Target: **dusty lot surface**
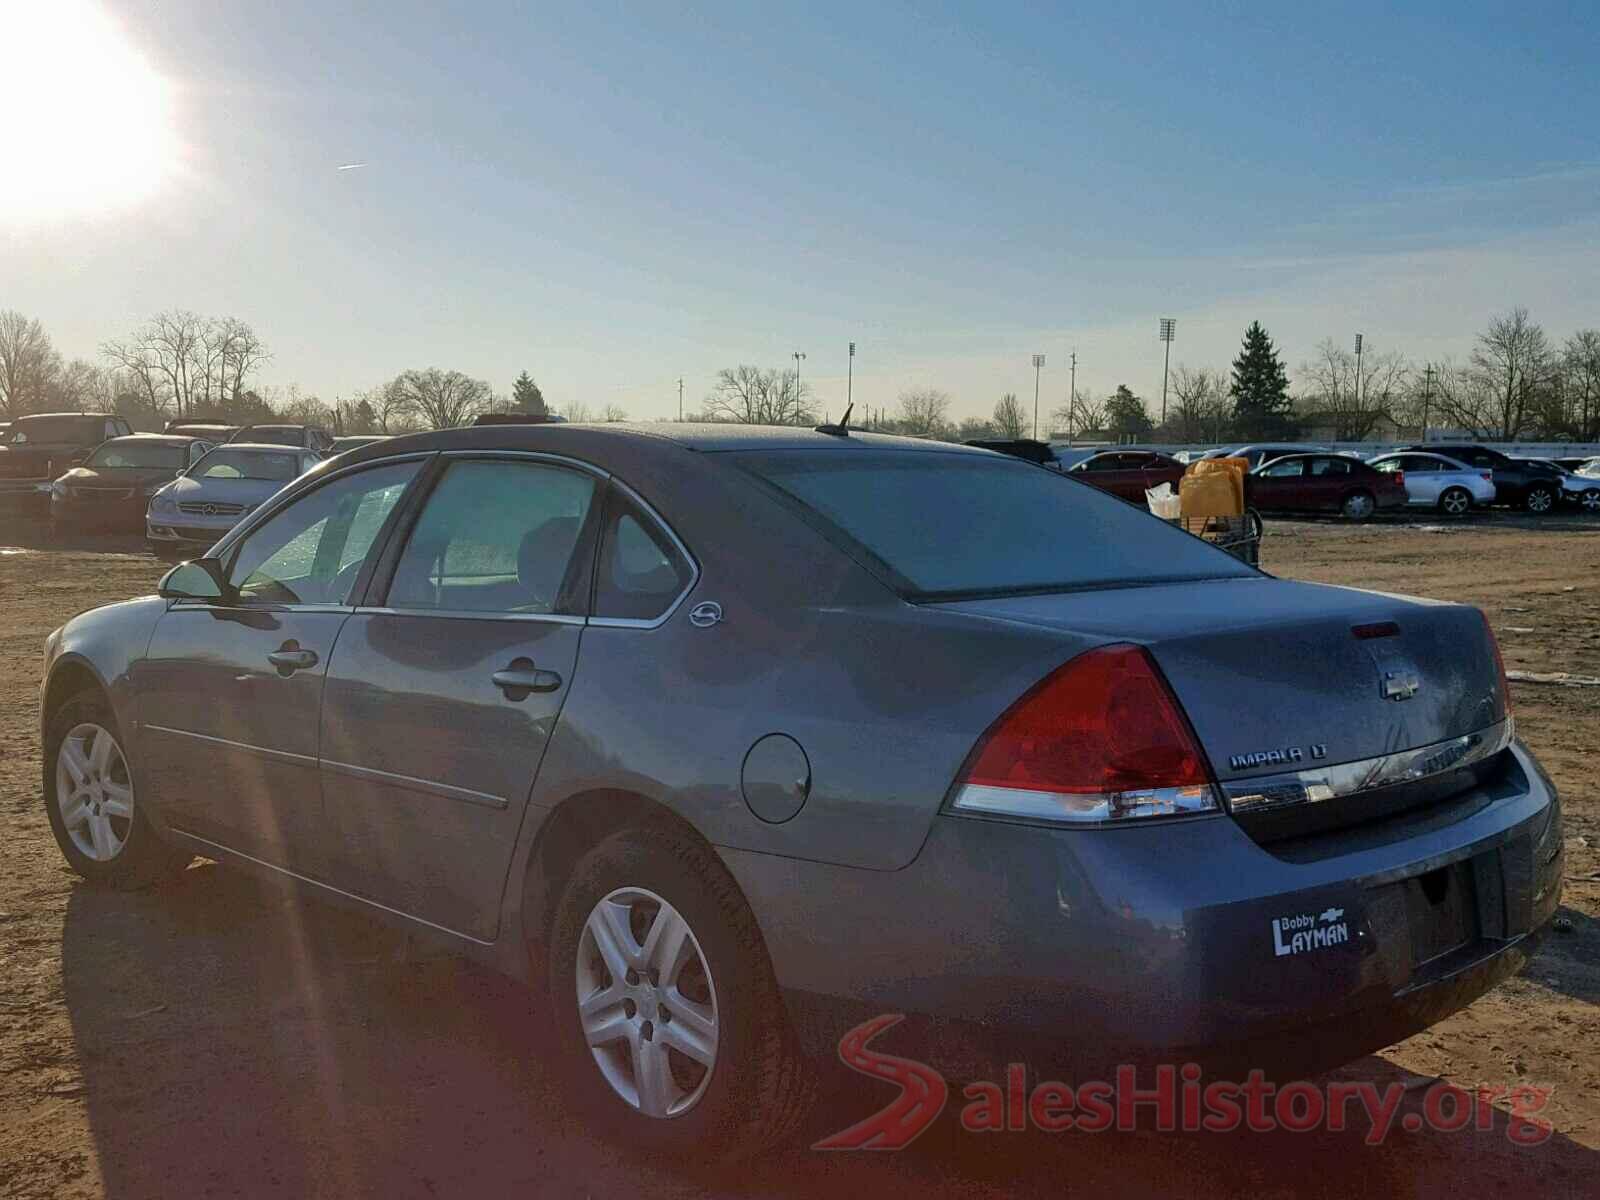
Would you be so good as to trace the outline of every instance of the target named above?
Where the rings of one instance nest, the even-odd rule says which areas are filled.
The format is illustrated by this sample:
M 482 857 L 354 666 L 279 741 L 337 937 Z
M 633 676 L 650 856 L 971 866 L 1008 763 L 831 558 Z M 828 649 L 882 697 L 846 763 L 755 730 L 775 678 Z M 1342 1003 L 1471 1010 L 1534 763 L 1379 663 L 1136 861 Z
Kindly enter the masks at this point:
M 1518 725 L 1564 791 L 1569 871 L 1563 924 L 1528 971 L 1440 1026 L 1346 1069 L 1345 1075 L 1383 1080 L 1444 1077 L 1463 1086 L 1525 1082 L 1552 1088 L 1553 1137 L 1532 1149 L 1511 1144 L 1503 1119 L 1483 1133 L 1395 1133 L 1383 1147 L 1365 1148 L 1359 1126 L 1341 1134 L 970 1136 L 953 1127 L 959 1095 L 931 1134 L 900 1154 L 825 1155 L 802 1150 L 756 1168 L 715 1174 L 620 1160 L 563 1115 L 559 1090 L 543 1066 L 537 1015 L 519 986 L 451 959 L 407 957 L 396 936 L 354 915 L 291 901 L 237 873 L 201 862 L 163 891 L 128 897 L 85 888 L 64 868 L 40 806 L 36 692 L 43 637 L 82 607 L 150 590 L 162 567 L 131 543 L 108 538 L 63 550 L 43 547 L 35 532 L 0 523 L 0 639 L 0 1194 L 6 1197 L 228 1195 L 300 1196 L 834 1194 L 974 1196 L 1088 1189 L 1126 1195 L 1287 1195 L 1600 1194 L 1600 788 L 1592 768 L 1600 733 L 1600 688 L 1514 684 Z M 1504 518 L 1448 528 L 1272 523 L 1263 560 L 1277 574 L 1475 602 L 1499 629 L 1509 669 L 1600 675 L 1600 528 L 1567 518 L 1535 523 Z M 818 1137 L 876 1110 L 889 1090 L 851 1079 L 832 1090 L 815 1123 Z

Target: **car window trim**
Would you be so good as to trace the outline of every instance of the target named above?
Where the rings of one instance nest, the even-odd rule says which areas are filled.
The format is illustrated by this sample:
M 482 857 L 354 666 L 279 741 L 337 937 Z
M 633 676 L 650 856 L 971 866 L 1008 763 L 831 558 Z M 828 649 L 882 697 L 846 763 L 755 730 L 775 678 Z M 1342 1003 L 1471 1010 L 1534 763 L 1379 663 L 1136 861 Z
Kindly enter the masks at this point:
M 592 569 L 589 605 L 589 624 L 604 628 L 637 629 L 656 629 L 671 618 L 699 582 L 701 571 L 698 561 L 671 525 L 635 489 L 613 476 L 610 481 L 612 489 L 622 495 L 664 534 L 689 567 L 689 578 L 672 601 L 658 616 L 651 618 L 600 617 L 594 615 L 594 603 L 598 585 L 598 575 L 603 546 L 596 540 L 591 565 Z
M 614 479 L 609 472 L 592 463 L 562 455 L 531 451 L 467 449 L 439 452 L 414 482 L 419 485 L 407 504 L 402 526 L 398 520 L 381 555 L 375 561 L 361 601 L 353 609 L 364 614 L 437 618 L 535 622 L 584 625 L 589 621 L 588 614 L 552 613 L 546 614 L 408 607 L 398 608 L 386 604 L 396 569 L 425 506 L 451 463 L 458 461 L 516 461 L 575 469 L 597 479 L 590 515 L 605 502 L 606 484 Z M 592 605 L 594 522 L 586 519 L 574 554 L 589 553 L 590 589 L 577 589 L 587 611 Z

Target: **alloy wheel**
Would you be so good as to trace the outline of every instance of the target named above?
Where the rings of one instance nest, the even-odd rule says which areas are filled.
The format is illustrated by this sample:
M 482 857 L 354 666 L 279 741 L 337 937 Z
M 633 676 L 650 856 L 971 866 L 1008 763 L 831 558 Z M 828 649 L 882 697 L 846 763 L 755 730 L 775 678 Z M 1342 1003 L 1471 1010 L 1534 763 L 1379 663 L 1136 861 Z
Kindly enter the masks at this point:
M 1447 514 L 1454 516 L 1464 515 L 1470 510 L 1471 504 L 1470 496 L 1466 492 L 1458 490 L 1446 491 L 1441 503 L 1444 510 Z
M 1345 501 L 1343 507 L 1345 516 L 1349 519 L 1359 521 L 1371 516 L 1374 509 L 1374 502 L 1371 497 L 1363 493 L 1358 493 L 1348 497 Z
M 1583 509 L 1588 512 L 1600 512 L 1600 489 L 1591 489 L 1582 493 L 1580 500 Z
M 1526 503 L 1529 511 L 1537 513 L 1544 513 L 1550 510 L 1553 504 L 1553 494 L 1546 489 L 1538 488 L 1528 494 Z
M 92 861 L 107 862 L 116 858 L 125 847 L 132 824 L 134 795 L 125 757 L 114 736 L 100 725 L 88 722 L 75 725 L 61 741 L 56 762 L 56 800 L 64 829 L 79 852 Z
M 685 918 L 661 897 L 644 888 L 624 887 L 607 894 L 591 911 L 579 940 L 575 980 L 580 1024 L 595 1062 L 609 1086 L 627 1104 L 649 1117 L 668 1118 L 686 1114 L 702 1097 L 713 1075 L 719 1044 L 718 1004 L 709 965 L 699 942 Z

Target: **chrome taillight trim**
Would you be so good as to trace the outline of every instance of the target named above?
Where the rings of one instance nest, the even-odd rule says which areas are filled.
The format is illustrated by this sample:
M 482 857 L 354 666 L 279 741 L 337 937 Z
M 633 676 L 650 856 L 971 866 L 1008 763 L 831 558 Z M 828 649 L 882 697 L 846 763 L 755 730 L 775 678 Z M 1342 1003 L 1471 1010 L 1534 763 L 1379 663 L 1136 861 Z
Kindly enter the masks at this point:
M 1145 818 L 1195 816 L 1222 811 L 1215 791 L 1210 785 L 1153 788 L 1114 793 L 1068 793 L 965 783 L 957 788 L 949 809 L 958 814 L 1068 825 L 1112 825 Z
M 1505 750 L 1514 739 L 1514 720 L 1510 717 L 1481 731 L 1415 748 L 1349 762 L 1240 780 L 1223 781 L 1222 786 L 1234 813 L 1252 813 L 1312 803 L 1321 803 L 1396 785 L 1419 782 L 1479 763 Z

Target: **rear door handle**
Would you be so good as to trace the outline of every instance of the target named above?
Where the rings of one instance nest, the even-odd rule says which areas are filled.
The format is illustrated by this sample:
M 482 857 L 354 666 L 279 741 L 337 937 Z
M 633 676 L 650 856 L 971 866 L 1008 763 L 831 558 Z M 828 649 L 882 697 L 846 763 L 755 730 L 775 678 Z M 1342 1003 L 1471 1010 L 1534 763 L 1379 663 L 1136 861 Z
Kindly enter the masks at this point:
M 519 657 L 503 668 L 494 672 L 491 677 L 493 683 L 503 691 L 508 699 L 520 702 L 533 692 L 546 693 L 560 689 L 563 681 L 560 675 L 552 671 L 537 669 L 531 659 Z
M 286 677 L 298 670 L 314 667 L 319 662 L 319 657 L 314 651 L 301 648 L 294 639 L 285 642 L 278 650 L 268 654 L 267 658 L 277 669 L 280 675 Z

